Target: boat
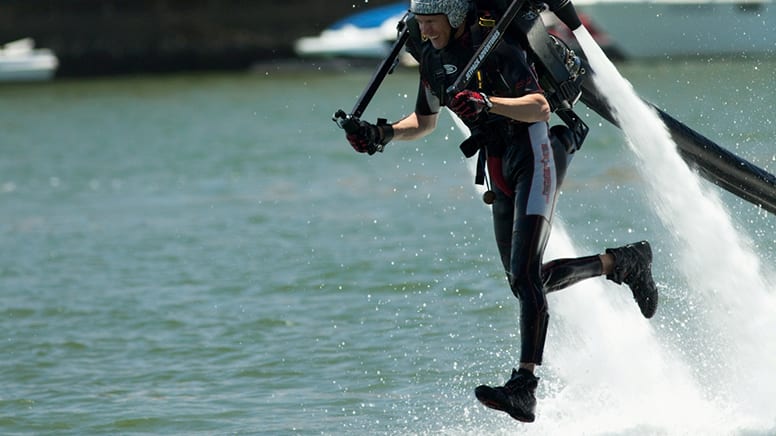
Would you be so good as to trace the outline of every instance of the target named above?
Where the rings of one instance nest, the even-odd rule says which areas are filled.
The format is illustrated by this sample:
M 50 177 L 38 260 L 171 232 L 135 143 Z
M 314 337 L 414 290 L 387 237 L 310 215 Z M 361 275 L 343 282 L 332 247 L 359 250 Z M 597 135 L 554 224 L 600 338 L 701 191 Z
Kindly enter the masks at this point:
M 577 11 L 593 18 L 596 24 L 604 30 L 617 45 L 626 59 L 723 56 L 776 55 L 776 6 L 772 0 L 572 0 Z
M 35 48 L 35 41 L 31 38 L 23 38 L 0 46 L 0 82 L 13 81 L 41 81 L 50 80 L 54 75 L 59 65 L 58 57 L 49 49 L 43 48 Z
M 344 57 L 367 58 L 384 58 L 389 52 L 391 47 L 397 36 L 397 24 L 408 9 L 408 2 L 403 2 L 369 9 L 344 18 L 334 23 L 317 36 L 300 38 L 295 42 L 294 49 L 297 55 L 304 57 Z
M 776 55 L 776 6 L 773 0 L 572 0 L 584 25 L 611 59 L 626 60 L 657 58 L 768 55 Z M 296 42 L 295 50 L 299 56 L 356 57 L 383 58 L 396 38 L 396 24 L 408 8 L 407 2 L 370 9 L 343 19 L 324 30 L 319 36 L 302 38 Z M 574 34 L 547 11 L 542 17 L 549 31 L 562 39 L 574 50 L 578 48 Z
M 297 55 L 303 57 L 384 58 L 389 52 L 397 36 L 397 25 L 408 9 L 408 1 L 379 7 L 371 8 L 344 18 L 334 23 L 317 36 L 300 38 L 295 42 L 294 49 Z M 590 18 L 584 14 L 580 14 L 580 18 L 593 37 L 610 57 L 619 58 L 619 52 L 613 41 L 605 34 L 597 24 L 591 22 Z M 549 31 L 562 39 L 573 49 L 579 48 L 572 32 L 551 13 L 547 12 L 542 17 Z M 407 53 L 403 53 L 399 61 L 404 65 L 416 65 Z

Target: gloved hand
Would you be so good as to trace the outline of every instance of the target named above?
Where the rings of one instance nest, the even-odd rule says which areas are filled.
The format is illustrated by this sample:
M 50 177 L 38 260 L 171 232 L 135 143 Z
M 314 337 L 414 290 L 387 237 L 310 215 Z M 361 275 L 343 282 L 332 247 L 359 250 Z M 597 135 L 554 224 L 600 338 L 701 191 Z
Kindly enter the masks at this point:
M 453 111 L 462 119 L 473 120 L 481 113 L 484 111 L 488 111 L 493 105 L 489 98 L 483 93 L 470 90 L 464 90 L 455 95 L 448 106 Z
M 358 120 L 357 128 L 352 132 L 347 134 L 346 138 L 354 149 L 361 154 L 366 152 L 371 155 L 378 151 L 382 152 L 385 146 L 393 137 L 393 128 L 384 120 L 378 120 L 378 126 L 365 121 Z

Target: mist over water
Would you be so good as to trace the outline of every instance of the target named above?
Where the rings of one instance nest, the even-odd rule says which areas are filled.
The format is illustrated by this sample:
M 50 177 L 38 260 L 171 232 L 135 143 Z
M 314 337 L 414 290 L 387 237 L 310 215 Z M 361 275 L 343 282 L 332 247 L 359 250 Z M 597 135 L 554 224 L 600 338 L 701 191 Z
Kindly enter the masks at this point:
M 702 337 L 693 337 L 685 332 L 679 332 L 676 338 L 664 337 L 653 330 L 641 331 L 649 347 L 667 354 L 669 348 L 683 352 L 681 357 L 666 354 L 666 360 L 658 363 L 655 357 L 633 361 L 635 376 L 642 378 L 644 388 L 652 387 L 654 395 L 643 398 L 644 403 L 672 403 L 682 396 L 684 400 L 665 410 L 680 414 L 683 422 L 698 424 L 700 429 L 716 432 L 767 429 L 774 429 L 776 414 L 770 399 L 776 397 L 776 333 L 773 272 L 765 269 L 753 249 L 749 236 L 738 232 L 716 193 L 705 188 L 680 157 L 668 131 L 654 110 L 642 101 L 631 85 L 619 73 L 585 29 L 574 32 L 595 72 L 593 78 L 598 88 L 607 90 L 606 96 L 633 152 L 638 157 L 649 196 L 663 224 L 673 237 L 679 254 L 678 262 L 698 306 L 688 308 Z M 657 413 L 650 420 L 658 425 L 671 423 L 660 419 L 668 415 Z

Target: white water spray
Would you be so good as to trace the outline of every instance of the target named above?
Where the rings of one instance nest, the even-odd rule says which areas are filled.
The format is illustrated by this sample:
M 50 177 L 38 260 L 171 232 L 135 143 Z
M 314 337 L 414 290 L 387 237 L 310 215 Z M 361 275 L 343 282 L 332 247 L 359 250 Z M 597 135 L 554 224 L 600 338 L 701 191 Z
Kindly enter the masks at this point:
M 668 131 L 655 111 L 641 100 L 628 82 L 624 80 L 584 27 L 574 32 L 595 73 L 593 77 L 597 87 L 606 91 L 606 97 L 632 149 L 639 158 L 651 199 L 662 221 L 676 239 L 681 267 L 693 292 L 704 302 L 705 339 L 716 343 L 716 350 L 687 362 L 687 366 L 712 368 L 705 374 L 696 370 L 692 372 L 702 378 L 706 398 L 720 408 L 715 414 L 725 416 L 731 431 L 752 426 L 770 428 L 776 423 L 776 412 L 771 399 L 776 397 L 776 322 L 776 305 L 771 288 L 748 239 L 736 231 L 735 226 L 716 195 L 706 190 L 677 153 L 677 148 Z M 691 342 L 694 338 L 681 338 Z
M 653 109 L 642 102 L 628 82 L 624 80 L 583 27 L 574 32 L 596 73 L 597 86 L 604 90 L 633 151 L 640 159 L 651 200 L 666 228 L 675 236 L 680 266 L 698 300 L 706 302 L 705 307 L 686 308 L 701 312 L 703 339 L 688 331 L 665 331 L 655 322 L 642 319 L 628 290 L 604 280 L 588 280 L 567 291 L 549 295 L 552 315 L 545 356 L 543 391 L 539 393 L 537 422 L 523 429 L 530 434 L 761 434 L 776 430 L 776 411 L 771 400 L 776 397 L 776 304 L 767 279 L 747 239 L 738 233 L 714 192 L 707 192 L 679 156 L 667 130 Z M 560 220 L 555 220 L 546 259 L 579 255 Z M 697 348 L 712 343 L 714 349 L 700 355 L 684 352 L 686 348 Z M 670 283 L 660 285 L 663 301 L 673 289 Z M 489 425 L 488 433 L 500 433 L 502 420 Z M 466 128 L 456 119 L 459 128 Z
M 708 431 L 723 425 L 713 410 L 703 399 L 700 389 L 692 379 L 690 370 L 666 347 L 662 346 L 649 322 L 642 318 L 628 290 L 602 279 L 584 281 L 568 290 L 550 295 L 551 319 L 544 366 L 538 374 L 543 380 L 539 400 L 537 421 L 524 429 L 526 433 L 542 435 L 621 433 L 642 434 L 665 433 L 666 429 L 692 434 L 715 434 Z M 556 217 L 545 259 L 580 256 L 569 237 L 561 220 Z M 476 431 L 503 435 L 503 421 L 497 419 L 486 428 L 478 427 Z M 453 116 L 460 130 L 468 134 L 466 126 Z M 469 169 L 474 173 L 474 159 L 469 159 Z M 688 413 L 698 420 L 688 423 Z

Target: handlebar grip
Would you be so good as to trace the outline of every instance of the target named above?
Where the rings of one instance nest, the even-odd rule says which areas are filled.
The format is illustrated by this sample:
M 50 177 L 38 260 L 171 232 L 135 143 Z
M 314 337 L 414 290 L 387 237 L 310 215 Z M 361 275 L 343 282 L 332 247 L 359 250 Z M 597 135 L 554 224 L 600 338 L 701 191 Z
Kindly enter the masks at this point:
M 357 133 L 359 125 L 358 120 L 359 119 L 347 114 L 346 114 L 344 110 L 340 109 L 334 115 L 332 119 L 337 125 L 348 133 Z

